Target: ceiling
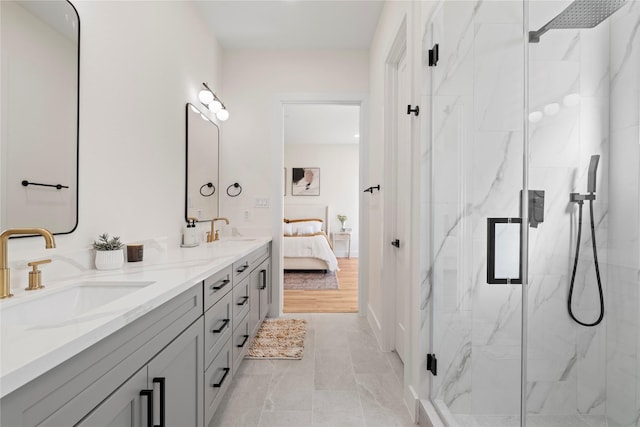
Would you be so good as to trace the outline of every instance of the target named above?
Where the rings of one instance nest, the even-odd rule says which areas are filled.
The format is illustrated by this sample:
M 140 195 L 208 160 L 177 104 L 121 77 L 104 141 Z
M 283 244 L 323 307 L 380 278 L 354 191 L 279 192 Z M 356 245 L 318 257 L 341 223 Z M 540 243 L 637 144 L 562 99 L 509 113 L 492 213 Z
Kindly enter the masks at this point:
M 384 2 L 384 0 L 196 0 L 195 3 L 223 49 L 369 49 Z
M 384 2 L 380 0 L 195 0 L 196 6 L 223 49 L 329 49 L 333 50 L 352 49 L 368 50 L 372 40 Z M 287 104 L 284 113 L 284 144 L 358 144 L 360 139 L 354 136 L 359 133 L 359 106 L 330 104 Z
M 284 144 L 359 144 L 359 119 L 360 107 L 356 105 L 322 104 L 284 104 Z

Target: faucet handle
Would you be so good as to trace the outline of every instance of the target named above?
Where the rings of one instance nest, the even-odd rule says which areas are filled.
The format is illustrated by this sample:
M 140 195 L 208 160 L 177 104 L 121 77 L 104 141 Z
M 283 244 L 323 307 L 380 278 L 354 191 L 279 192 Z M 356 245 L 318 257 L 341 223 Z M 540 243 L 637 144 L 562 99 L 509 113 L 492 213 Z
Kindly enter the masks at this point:
M 34 269 L 29 272 L 29 286 L 24 290 L 35 290 L 40 289 L 45 287 L 41 283 L 41 272 L 37 267 L 42 264 L 51 263 L 52 259 L 44 259 L 44 260 L 28 262 L 30 263 L 26 264 Z

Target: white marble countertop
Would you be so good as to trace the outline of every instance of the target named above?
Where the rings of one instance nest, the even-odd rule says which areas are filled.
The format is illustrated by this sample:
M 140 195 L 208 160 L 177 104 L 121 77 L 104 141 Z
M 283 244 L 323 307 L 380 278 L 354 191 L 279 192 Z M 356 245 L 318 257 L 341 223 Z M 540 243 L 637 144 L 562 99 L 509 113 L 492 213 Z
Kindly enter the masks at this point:
M 133 263 L 126 263 L 121 269 L 108 271 L 88 270 L 75 277 L 55 282 L 46 282 L 46 289 L 30 292 L 13 289 L 14 297 L 0 301 L 0 316 L 3 309 L 22 304 L 33 298 L 69 288 L 79 283 L 118 281 L 149 282 L 153 283 L 116 300 L 84 313 L 75 318 L 52 324 L 32 326 L 10 324 L 0 326 L 0 398 L 19 388 L 168 301 L 225 267 L 269 242 L 271 238 L 259 237 L 250 239 L 228 240 L 202 244 L 198 247 L 169 249 L 158 259 Z

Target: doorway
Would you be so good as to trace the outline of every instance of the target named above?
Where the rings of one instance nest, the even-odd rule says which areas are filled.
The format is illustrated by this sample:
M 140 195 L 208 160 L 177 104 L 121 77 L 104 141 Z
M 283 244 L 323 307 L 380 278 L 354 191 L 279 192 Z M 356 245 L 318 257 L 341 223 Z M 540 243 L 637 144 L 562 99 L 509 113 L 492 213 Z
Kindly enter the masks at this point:
M 322 219 L 320 237 L 316 230 L 307 230 L 297 222 L 285 224 L 283 240 L 283 313 L 353 313 L 359 311 L 358 263 L 360 227 L 359 189 L 360 185 L 360 105 L 352 103 L 307 101 L 284 103 L 282 108 L 283 138 L 283 218 L 287 221 Z

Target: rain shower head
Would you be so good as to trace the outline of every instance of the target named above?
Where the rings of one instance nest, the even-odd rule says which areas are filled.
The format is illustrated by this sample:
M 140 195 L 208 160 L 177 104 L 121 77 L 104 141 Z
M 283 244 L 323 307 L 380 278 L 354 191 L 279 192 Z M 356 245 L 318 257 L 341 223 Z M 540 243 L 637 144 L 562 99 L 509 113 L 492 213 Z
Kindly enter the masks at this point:
M 541 35 L 551 29 L 586 29 L 595 27 L 614 13 L 625 4 L 628 0 L 574 0 L 568 7 L 537 31 L 533 31 L 529 32 L 529 43 L 539 43 Z

